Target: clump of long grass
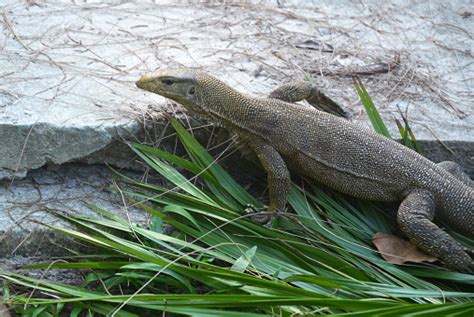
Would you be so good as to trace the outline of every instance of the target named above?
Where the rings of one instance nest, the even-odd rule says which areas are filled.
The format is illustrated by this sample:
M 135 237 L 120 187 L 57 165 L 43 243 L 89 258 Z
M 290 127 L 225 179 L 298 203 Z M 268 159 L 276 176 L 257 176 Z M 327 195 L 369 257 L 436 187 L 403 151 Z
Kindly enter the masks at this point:
M 249 203 L 257 209 L 264 207 L 228 174 L 198 142 L 174 119 L 170 120 L 187 152 L 187 157 L 179 157 L 156 148 L 138 144 L 131 146 L 137 155 L 157 173 L 173 185 L 172 189 L 124 177 L 123 192 L 132 204 L 153 215 L 150 226 L 146 227 L 131 223 L 111 212 L 92 206 L 101 216 L 97 218 L 56 213 L 60 217 L 74 226 L 68 228 L 48 226 L 52 229 L 96 246 L 104 251 L 64 263 L 30 265 L 24 269 L 76 269 L 87 273 L 82 285 L 72 286 L 10 272 L 2 272 L 4 301 L 24 316 L 62 316 L 67 312 L 71 316 L 153 316 L 160 314 L 195 316 L 298 316 L 321 315 L 346 316 L 471 316 L 474 310 L 472 286 L 474 282 L 473 275 L 450 272 L 438 267 L 421 265 L 399 266 L 385 262 L 373 248 L 371 238 L 375 232 L 391 232 L 391 220 L 374 205 L 367 202 L 350 203 L 342 196 L 313 185 L 293 184 L 288 199 L 293 213 L 280 216 L 272 229 L 252 223 L 242 211 Z M 182 172 L 193 173 L 199 182 L 190 181 Z M 175 228 L 171 234 L 164 234 L 164 223 Z

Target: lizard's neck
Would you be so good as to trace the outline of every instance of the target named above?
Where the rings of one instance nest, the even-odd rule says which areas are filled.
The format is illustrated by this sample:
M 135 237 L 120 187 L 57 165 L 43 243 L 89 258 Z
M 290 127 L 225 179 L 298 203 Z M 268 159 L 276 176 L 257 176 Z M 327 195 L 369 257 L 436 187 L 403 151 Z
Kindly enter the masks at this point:
M 237 91 L 221 82 L 213 84 L 213 87 L 206 87 L 205 92 L 202 93 L 202 105 L 196 113 L 199 115 L 212 122 L 223 126 L 228 129 L 233 131 L 240 130 L 245 128 L 245 124 L 255 113 L 255 107 L 256 103 L 252 102 L 253 98 L 245 95 Z

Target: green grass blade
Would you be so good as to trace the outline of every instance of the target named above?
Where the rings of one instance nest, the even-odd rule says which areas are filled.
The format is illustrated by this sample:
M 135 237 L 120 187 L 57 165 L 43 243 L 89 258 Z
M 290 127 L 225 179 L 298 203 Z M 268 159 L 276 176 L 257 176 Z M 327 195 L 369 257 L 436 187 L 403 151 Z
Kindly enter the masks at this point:
M 358 93 L 362 103 L 371 122 L 376 132 L 381 134 L 388 138 L 391 138 L 391 136 L 383 121 L 372 100 L 361 81 L 358 77 L 353 77 L 354 84 Z
M 196 164 L 200 165 L 203 169 L 208 169 L 225 191 L 229 193 L 233 197 L 243 206 L 247 204 L 252 204 L 256 206 L 261 206 L 261 204 L 236 182 L 223 168 L 218 165 L 214 159 L 185 129 L 176 119 L 172 118 L 171 117 L 170 122 L 180 138 L 189 154 Z

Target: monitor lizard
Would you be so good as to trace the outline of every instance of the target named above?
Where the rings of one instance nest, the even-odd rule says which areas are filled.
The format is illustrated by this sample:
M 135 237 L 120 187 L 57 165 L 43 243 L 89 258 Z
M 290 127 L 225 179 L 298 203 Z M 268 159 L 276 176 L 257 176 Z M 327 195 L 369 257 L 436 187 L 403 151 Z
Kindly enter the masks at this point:
M 401 201 L 397 214 L 397 220 L 401 230 L 413 243 L 426 252 L 437 257 L 450 268 L 462 272 L 474 273 L 474 261 L 470 258 L 469 251 L 433 222 L 435 215 L 454 228 L 472 237 L 474 233 L 474 184 L 456 163 L 447 161 L 436 164 L 412 150 L 363 126 L 343 118 L 345 114 L 340 107 L 308 83 L 300 82 L 279 87 L 266 98 L 259 98 L 240 93 L 212 75 L 194 68 L 167 68 L 143 75 L 136 84 L 139 88 L 171 99 L 181 104 L 190 112 L 222 126 L 234 134 L 256 154 L 267 174 L 270 200 L 268 214 L 284 210 L 290 186 L 290 170 L 344 193 L 363 199 L 388 202 Z M 314 107 L 293 103 L 303 99 L 311 100 Z

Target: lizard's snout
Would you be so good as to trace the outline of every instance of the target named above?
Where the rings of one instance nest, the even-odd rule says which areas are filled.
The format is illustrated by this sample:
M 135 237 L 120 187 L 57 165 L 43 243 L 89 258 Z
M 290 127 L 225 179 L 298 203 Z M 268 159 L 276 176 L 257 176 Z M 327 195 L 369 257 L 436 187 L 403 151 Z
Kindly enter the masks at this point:
M 147 83 L 149 83 L 151 79 L 150 75 L 146 74 L 145 74 L 135 83 L 138 88 L 142 89 L 146 89 Z

